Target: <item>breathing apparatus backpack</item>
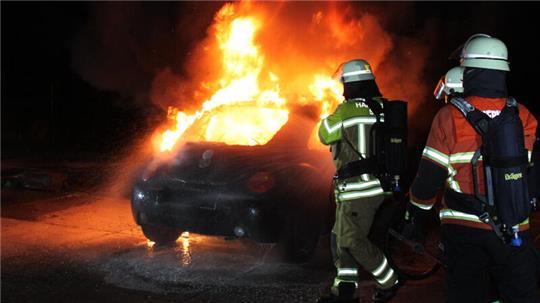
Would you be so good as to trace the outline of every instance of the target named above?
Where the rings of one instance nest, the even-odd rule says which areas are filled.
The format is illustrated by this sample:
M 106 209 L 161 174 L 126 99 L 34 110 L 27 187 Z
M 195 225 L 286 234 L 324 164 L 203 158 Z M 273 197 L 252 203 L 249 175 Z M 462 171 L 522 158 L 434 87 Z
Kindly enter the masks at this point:
M 359 176 L 363 174 L 371 174 L 376 176 L 380 181 L 382 186 L 385 191 L 399 191 L 399 182 L 400 176 L 406 171 L 407 133 L 407 103 L 399 100 L 389 101 L 381 98 L 382 104 L 375 100 L 371 99 L 359 101 L 365 103 L 376 118 L 376 122 L 372 126 L 370 131 L 367 157 L 363 157 L 361 153 L 357 151 L 351 142 L 344 135 L 344 139 L 347 144 L 361 159 L 348 163 L 338 170 L 336 175 L 338 179 L 344 179 Z
M 480 220 L 490 225 L 501 240 L 506 242 L 510 236 L 512 246 L 521 246 L 521 240 L 518 234 L 518 224 L 527 219 L 531 210 L 531 204 L 529 199 L 527 179 L 528 159 L 524 143 L 524 136 L 523 125 L 519 115 L 517 101 L 509 96 L 507 103 L 498 116 L 492 118 L 476 108 L 462 98 L 453 98 L 450 102 L 460 111 L 475 130 L 482 138 L 482 145 L 474 154 L 471 160 L 473 179 L 475 207 L 469 212 L 479 216 Z M 478 162 L 482 156 L 483 165 L 485 195 L 481 195 L 479 190 L 478 169 Z

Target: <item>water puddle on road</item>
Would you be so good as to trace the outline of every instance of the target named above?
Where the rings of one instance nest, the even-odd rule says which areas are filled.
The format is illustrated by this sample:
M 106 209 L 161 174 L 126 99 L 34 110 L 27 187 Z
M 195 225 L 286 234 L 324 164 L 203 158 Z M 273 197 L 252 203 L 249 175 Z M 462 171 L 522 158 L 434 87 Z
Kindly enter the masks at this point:
M 191 254 L 189 232 L 184 232 L 176 241 L 176 245 L 175 250 L 182 266 L 188 266 L 192 263 L 192 259 Z
M 185 234 L 176 241 L 175 245 L 167 247 L 162 247 L 150 242 L 141 242 L 133 248 L 102 261 L 99 267 L 106 272 L 105 278 L 106 282 L 122 287 L 159 293 L 177 293 L 186 296 L 200 295 L 209 291 L 215 292 L 219 289 L 225 292 L 243 293 L 250 290 L 272 289 L 278 291 L 285 288 L 290 289 L 304 289 L 299 293 L 316 294 L 320 284 L 329 281 L 333 273 L 324 264 L 320 266 L 316 264 L 296 264 L 284 263 L 274 256 L 273 245 L 258 245 L 254 243 L 246 243 L 238 240 L 228 241 L 215 237 L 211 237 L 194 234 Z

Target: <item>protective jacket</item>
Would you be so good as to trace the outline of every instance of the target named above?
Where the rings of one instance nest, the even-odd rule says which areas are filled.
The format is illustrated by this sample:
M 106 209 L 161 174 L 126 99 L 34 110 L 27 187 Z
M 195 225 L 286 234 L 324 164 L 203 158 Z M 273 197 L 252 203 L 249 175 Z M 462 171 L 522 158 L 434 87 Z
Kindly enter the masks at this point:
M 372 125 L 376 122 L 376 118 L 365 103 L 358 99 L 352 99 L 340 104 L 333 114 L 322 120 L 318 133 L 321 142 L 326 145 L 330 145 L 335 165 L 338 170 L 348 163 L 355 161 L 360 159 L 359 152 L 363 157 L 367 157 L 367 152 L 370 148 L 369 143 L 370 133 Z M 373 197 L 384 193 L 379 180 L 371 174 L 365 174 L 355 179 L 355 182 L 348 182 L 340 188 L 336 198 L 338 202 L 359 199 L 357 198 Z M 375 100 L 380 102 L 380 99 L 374 98 Z
M 477 216 L 467 213 L 457 211 L 448 207 L 448 201 L 456 199 L 451 190 L 459 193 L 474 194 L 471 160 L 475 152 L 482 143 L 482 139 L 459 110 L 452 105 L 447 105 L 438 112 L 433 121 L 415 180 L 411 188 L 411 204 L 425 210 L 431 209 L 435 203 L 439 190 L 444 189 L 443 207 L 439 214 L 442 224 L 457 224 L 481 229 L 492 230 L 491 226 L 480 221 Z M 465 98 L 469 103 L 492 118 L 500 114 L 501 109 L 506 105 L 506 98 L 486 98 L 475 96 Z M 537 122 L 533 115 L 523 105 L 519 104 L 519 115 L 524 127 L 525 147 L 528 151 L 530 162 L 534 142 Z M 528 219 L 519 224 L 520 230 L 525 230 L 529 228 Z M 484 184 L 483 169 L 479 169 L 479 184 Z M 480 192 L 485 195 L 484 189 L 481 185 Z
M 372 174 L 367 173 L 355 176 L 340 178 L 334 184 L 335 197 L 337 202 L 335 223 L 332 231 L 336 239 L 336 256 L 335 263 L 337 272 L 332 289 L 333 295 L 348 296 L 339 289 L 344 284 L 354 285 L 354 289 L 358 289 L 358 265 L 371 273 L 379 288 L 386 289 L 393 287 L 397 282 L 397 275 L 381 250 L 369 240 L 368 235 L 377 210 L 384 200 L 384 191 L 379 180 Z M 361 99 L 351 99 L 339 105 L 334 113 L 321 121 L 319 136 L 322 143 L 331 147 L 334 162 L 338 170 L 352 162 L 367 157 L 370 146 L 370 133 L 373 125 L 377 120 L 375 115 Z M 355 291 L 350 297 L 355 299 L 357 291 Z M 374 98 L 375 101 L 382 103 L 382 99 Z

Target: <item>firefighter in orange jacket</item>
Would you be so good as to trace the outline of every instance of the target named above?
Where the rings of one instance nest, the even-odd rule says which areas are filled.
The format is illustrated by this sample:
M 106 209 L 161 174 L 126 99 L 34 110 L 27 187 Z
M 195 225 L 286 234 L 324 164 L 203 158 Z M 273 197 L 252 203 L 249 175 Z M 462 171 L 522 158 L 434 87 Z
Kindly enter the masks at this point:
M 443 206 L 439 214 L 442 225 L 442 240 L 447 263 L 446 281 L 448 302 L 472 302 L 477 303 L 493 301 L 491 290 L 495 287 L 503 302 L 540 302 L 537 290 L 537 269 L 539 262 L 539 255 L 531 244 L 528 233 L 529 225 L 528 219 L 515 226 L 525 243 L 518 248 L 503 242 L 495 232 L 496 228 L 481 217 L 453 206 L 469 203 L 478 190 L 485 195 L 484 187 L 475 189 L 471 160 L 482 143 L 482 138 L 456 106 L 447 103 L 435 116 L 415 179 L 410 190 L 410 201 L 406 218 L 411 223 L 406 227 L 420 228 L 415 222 L 421 222 L 435 203 L 436 196 L 439 190 L 444 190 Z M 508 97 L 506 79 L 509 66 L 506 46 L 501 40 L 483 34 L 473 35 L 464 45 L 461 54 L 461 66 L 465 68 L 463 77 L 464 97 L 468 103 L 491 118 L 498 116 L 506 105 Z M 517 108 L 523 127 L 525 149 L 529 150 L 529 162 L 535 138 L 537 122 L 533 115 L 520 103 Z M 478 183 L 482 184 L 486 177 L 481 169 L 477 169 Z

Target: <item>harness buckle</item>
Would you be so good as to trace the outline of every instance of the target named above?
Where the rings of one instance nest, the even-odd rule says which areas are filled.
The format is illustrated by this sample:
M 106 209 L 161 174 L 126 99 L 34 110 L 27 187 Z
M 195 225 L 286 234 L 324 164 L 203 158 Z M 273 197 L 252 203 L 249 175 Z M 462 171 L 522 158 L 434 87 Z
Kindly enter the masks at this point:
M 478 216 L 480 220 L 484 223 L 489 224 L 491 220 L 490 216 L 488 212 L 484 212 L 484 213 L 479 216 Z

